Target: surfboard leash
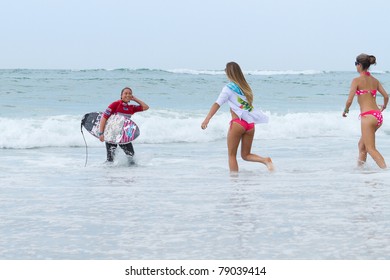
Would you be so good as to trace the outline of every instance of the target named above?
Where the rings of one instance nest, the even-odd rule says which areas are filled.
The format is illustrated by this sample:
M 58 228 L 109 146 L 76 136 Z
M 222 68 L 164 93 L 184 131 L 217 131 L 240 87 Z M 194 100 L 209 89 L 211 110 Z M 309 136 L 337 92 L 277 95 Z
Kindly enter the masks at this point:
M 86 154 L 85 165 L 84 167 L 88 166 L 87 165 L 88 157 L 88 148 L 87 144 L 83 131 L 83 124 L 84 118 L 81 122 L 81 133 L 83 137 L 85 144 L 86 150 Z

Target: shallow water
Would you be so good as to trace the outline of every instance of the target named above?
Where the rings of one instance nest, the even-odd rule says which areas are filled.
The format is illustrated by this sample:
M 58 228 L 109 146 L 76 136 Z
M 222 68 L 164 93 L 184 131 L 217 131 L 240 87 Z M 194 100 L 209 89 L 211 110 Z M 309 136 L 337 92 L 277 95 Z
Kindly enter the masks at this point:
M 2 206 L 0 228 L 1 237 L 0 258 L 5 259 L 386 259 L 390 253 L 389 232 L 390 221 L 388 172 L 378 170 L 372 163 L 363 169 L 357 169 L 346 160 L 336 161 L 336 156 L 326 157 L 318 154 L 321 164 L 311 156 L 319 151 L 307 152 L 298 158 L 294 150 L 277 152 L 277 147 L 268 150 L 273 154 L 277 170 L 270 174 L 264 166 L 240 161 L 241 172 L 237 175 L 229 175 L 226 160 L 226 147 L 223 141 L 203 144 L 176 144 L 174 150 L 170 144 L 137 145 L 136 165 L 128 166 L 125 157 L 118 153 L 119 160 L 111 167 L 104 164 L 104 148 L 89 148 L 89 164 L 84 168 L 84 150 L 80 148 L 47 148 L 27 150 L 3 150 L 0 202 Z M 7 176 L 7 167 L 17 164 L 15 156 L 21 158 L 18 176 Z M 328 165 L 335 159 L 333 166 Z

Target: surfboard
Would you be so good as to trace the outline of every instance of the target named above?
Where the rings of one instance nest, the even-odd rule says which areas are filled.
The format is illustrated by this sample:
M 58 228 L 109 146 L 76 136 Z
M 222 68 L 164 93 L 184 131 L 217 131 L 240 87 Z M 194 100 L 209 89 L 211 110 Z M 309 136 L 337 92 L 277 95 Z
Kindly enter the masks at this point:
M 140 134 L 139 128 L 136 123 L 132 121 L 129 117 L 119 114 L 114 114 L 108 118 L 105 128 L 104 132 L 104 136 L 105 142 L 116 144 L 126 144 L 136 139 Z M 81 124 L 89 133 L 99 139 L 98 135 L 100 126 L 100 121 L 102 116 L 102 112 L 92 112 L 84 115 L 81 121 Z

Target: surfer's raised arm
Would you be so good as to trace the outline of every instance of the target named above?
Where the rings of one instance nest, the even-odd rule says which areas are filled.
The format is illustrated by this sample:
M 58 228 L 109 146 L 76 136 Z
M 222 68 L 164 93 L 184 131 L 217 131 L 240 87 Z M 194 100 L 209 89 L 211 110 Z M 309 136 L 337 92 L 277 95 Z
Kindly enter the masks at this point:
M 149 106 L 144 102 L 138 98 L 133 95 L 131 100 L 137 103 L 142 106 L 143 111 L 145 111 L 149 109 Z

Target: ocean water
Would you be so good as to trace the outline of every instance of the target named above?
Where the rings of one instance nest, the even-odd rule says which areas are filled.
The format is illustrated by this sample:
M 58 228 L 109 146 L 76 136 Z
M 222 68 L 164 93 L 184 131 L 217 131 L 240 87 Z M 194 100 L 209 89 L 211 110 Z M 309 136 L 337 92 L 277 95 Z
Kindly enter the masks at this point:
M 155 70 L 151 69 L 41 70 L 0 70 L 0 181 L 0 259 L 325 259 L 387 259 L 390 254 L 390 173 L 379 169 L 370 157 L 363 168 L 357 168 L 357 143 L 360 136 L 359 110 L 356 100 L 347 119 L 341 116 L 354 72 L 294 71 L 246 71 L 246 76 L 255 94 L 255 105 L 269 115 L 271 122 L 257 127 L 252 152 L 273 158 L 276 171 L 270 174 L 263 165 L 239 160 L 240 173 L 230 176 L 227 161 L 226 136 L 229 124 L 229 110 L 226 104 L 211 121 L 207 130 L 201 130 L 200 125 L 227 80 L 222 70 Z M 129 167 L 122 151 L 118 149 L 115 164 L 105 165 L 105 145 L 84 131 L 86 147 L 79 123 L 84 113 L 104 110 L 111 101 L 119 99 L 121 88 L 131 86 L 135 95 L 150 105 L 150 110 L 133 115 L 133 119 L 141 128 L 141 135 L 134 143 L 136 164 Z M 379 150 L 390 164 L 390 116 L 384 111 L 384 124 L 377 133 L 376 143 Z M 390 93 L 390 72 L 372 71 Z

